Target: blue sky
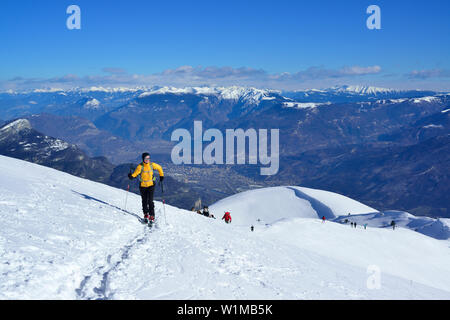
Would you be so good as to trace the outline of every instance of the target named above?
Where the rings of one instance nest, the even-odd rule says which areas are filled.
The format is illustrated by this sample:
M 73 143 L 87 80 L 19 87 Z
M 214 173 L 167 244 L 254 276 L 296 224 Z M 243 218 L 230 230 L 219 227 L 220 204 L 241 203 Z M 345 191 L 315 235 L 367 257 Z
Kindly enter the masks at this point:
M 387 87 L 450 90 L 450 1 L 364 0 L 326 1 L 211 0 L 167 1 L 39 0 L 1 0 L 0 5 L 0 89 L 39 87 L 165 85 L 183 86 L 200 85 L 245 85 L 283 89 L 321 88 L 342 84 L 357 84 Z M 81 8 L 81 30 L 70 30 L 66 27 L 67 7 L 74 4 Z M 381 30 L 370 30 L 366 27 L 367 7 L 374 4 L 381 8 Z

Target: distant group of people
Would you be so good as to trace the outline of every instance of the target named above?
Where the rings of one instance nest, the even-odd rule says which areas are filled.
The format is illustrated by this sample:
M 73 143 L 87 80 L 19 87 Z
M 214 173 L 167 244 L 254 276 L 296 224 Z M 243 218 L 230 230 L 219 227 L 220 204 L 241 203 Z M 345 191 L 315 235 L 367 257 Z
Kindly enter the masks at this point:
M 390 225 L 393 229 L 394 230 L 395 230 L 396 224 L 394 220 L 392 220 L 390 224 Z M 355 222 L 350 222 L 351 227 L 353 228 L 357 228 L 357 223 Z M 365 230 L 366 229 L 368 224 L 366 222 L 363 226 Z M 345 219 L 344 222 L 346 224 L 350 221 L 347 219 Z
M 357 223 L 355 222 L 350 222 L 351 227 L 353 228 L 357 228 Z M 345 219 L 344 222 L 346 224 L 348 224 L 349 220 L 347 219 Z M 366 229 L 367 225 L 367 224 L 368 223 L 364 224 L 364 229 Z
M 192 207 L 190 211 L 195 212 L 200 215 L 211 218 L 216 219 L 216 217 L 212 214 L 209 211 L 209 210 L 208 206 L 204 206 L 203 209 L 204 210 L 195 210 L 195 207 Z M 230 212 L 227 211 L 222 218 L 227 224 L 232 222 L 232 220 Z M 252 225 L 252 232 L 254 228 Z
M 196 213 L 204 216 L 207 217 L 211 218 L 216 219 L 214 215 L 209 212 L 209 210 L 208 206 L 204 206 L 203 209 L 204 210 L 195 210 L 195 207 L 192 207 L 191 210 L 192 212 L 196 212 Z
M 216 219 L 214 215 L 209 212 L 209 210 L 208 206 L 204 206 L 202 210 L 195 210 L 195 206 L 191 208 L 191 211 L 195 212 L 198 214 L 211 218 Z M 227 224 L 232 222 L 231 214 L 227 211 L 225 213 L 222 218 Z M 357 223 L 350 220 L 350 224 L 352 228 L 357 228 Z M 395 229 L 396 224 L 394 220 L 393 219 L 390 224 L 394 231 Z M 322 223 L 325 223 L 327 217 L 323 216 L 322 215 L 321 221 L 322 219 Z M 350 219 L 345 219 L 343 223 L 348 224 L 349 220 Z M 366 223 L 363 225 L 364 229 L 367 229 L 368 224 Z M 254 231 L 254 227 L 253 225 L 249 228 L 252 232 Z M 260 219 L 256 220 L 260 222 Z M 350 212 L 349 215 L 350 217 Z
M 214 215 L 209 212 L 209 210 L 208 206 L 203 206 L 203 211 L 199 210 L 195 210 L 195 206 L 191 208 L 191 211 L 195 212 L 198 214 L 211 218 L 216 219 Z M 222 218 L 227 224 L 232 222 L 231 214 L 227 211 Z M 357 228 L 357 223 L 350 220 L 350 224 L 352 228 Z M 395 229 L 396 224 L 394 220 L 393 219 L 390 224 L 394 231 Z M 321 221 L 322 219 L 322 223 L 325 223 L 327 217 L 323 216 L 322 215 Z M 345 219 L 343 223 L 348 224 L 349 220 L 350 219 Z M 368 224 L 366 223 L 363 225 L 364 229 L 367 229 Z M 254 227 L 253 225 L 249 228 L 252 232 L 254 231 Z M 260 221 L 260 219 L 257 220 Z

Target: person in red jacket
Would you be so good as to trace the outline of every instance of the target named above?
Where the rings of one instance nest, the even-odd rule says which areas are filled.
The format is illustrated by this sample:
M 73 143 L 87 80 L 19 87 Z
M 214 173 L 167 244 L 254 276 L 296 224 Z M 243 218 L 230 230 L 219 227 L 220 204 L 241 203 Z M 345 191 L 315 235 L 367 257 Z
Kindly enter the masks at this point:
M 322 218 L 322 223 L 324 223 L 326 219 L 324 215 Z
M 222 219 L 223 221 L 225 218 L 225 222 L 227 223 L 231 223 L 232 219 L 230 215 L 230 212 L 225 212 L 225 213 Z

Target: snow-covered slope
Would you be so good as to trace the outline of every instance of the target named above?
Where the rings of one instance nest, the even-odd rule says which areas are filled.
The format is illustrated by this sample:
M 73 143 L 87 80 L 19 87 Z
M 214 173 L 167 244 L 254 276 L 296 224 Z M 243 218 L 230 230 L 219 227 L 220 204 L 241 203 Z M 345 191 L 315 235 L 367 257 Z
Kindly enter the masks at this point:
M 437 239 L 446 240 L 450 238 L 450 219 L 441 218 L 437 219 L 426 217 L 415 216 L 407 212 L 392 210 L 388 210 L 390 211 L 367 213 L 369 214 L 359 214 L 347 216 L 341 216 L 333 221 L 341 223 L 348 219 L 348 223 L 354 222 L 361 226 L 365 224 L 370 227 L 383 228 L 391 228 L 391 222 L 394 221 L 397 227 L 406 228 L 416 231 Z
M 293 187 L 275 187 L 252 190 L 236 194 L 221 200 L 217 202 L 210 207 L 210 211 L 222 216 L 226 210 L 231 212 L 233 221 L 235 224 L 248 226 L 255 223 L 272 224 L 280 220 L 295 218 L 321 218 L 324 216 L 328 219 L 333 219 L 340 215 L 351 213 L 352 214 L 375 212 L 376 210 L 347 197 L 331 192 L 301 187 Z
M 0 128 L 0 131 L 2 135 L 7 134 L 16 134 L 22 130 L 25 129 L 32 129 L 32 127 L 29 121 L 25 119 L 17 119 L 19 120 L 12 121 L 6 125 Z
M 217 202 L 210 207 L 210 211 L 218 216 L 222 216 L 227 211 L 231 212 L 234 225 L 248 226 L 253 225 L 271 225 L 280 221 L 291 220 L 295 218 L 310 218 L 321 219 L 324 215 L 326 219 L 340 224 L 354 222 L 361 227 L 365 224 L 370 227 L 379 228 L 391 228 L 391 221 L 395 221 L 397 227 L 406 228 L 440 240 L 446 240 L 450 238 L 450 219 L 437 219 L 426 217 L 415 216 L 407 212 L 392 210 L 380 212 L 359 202 L 339 194 L 327 191 L 295 186 L 275 187 L 252 190 L 233 195 Z
M 161 203 L 156 202 L 156 211 L 159 227 L 151 231 L 139 222 L 140 208 L 140 197 L 115 188 L 75 177 L 55 170 L 0 155 L 0 299 L 450 299 L 450 250 L 448 241 L 438 240 L 404 228 L 395 231 L 379 228 L 353 229 L 339 223 L 294 217 L 280 221 L 270 226 L 257 225 L 254 233 L 246 226 L 225 223 L 166 205 L 166 216 Z M 325 192 L 300 188 L 301 196 L 292 189 L 271 191 L 282 200 L 288 197 L 298 202 L 298 207 L 309 211 L 312 218 L 314 209 L 321 206 L 313 200 L 296 200 L 302 197 L 311 197 L 330 206 L 334 215 L 342 213 L 338 206 L 343 198 Z M 363 206 L 348 200 L 355 213 L 366 212 Z M 273 216 L 284 216 L 286 212 L 276 211 Z M 249 197 L 235 201 L 255 201 Z

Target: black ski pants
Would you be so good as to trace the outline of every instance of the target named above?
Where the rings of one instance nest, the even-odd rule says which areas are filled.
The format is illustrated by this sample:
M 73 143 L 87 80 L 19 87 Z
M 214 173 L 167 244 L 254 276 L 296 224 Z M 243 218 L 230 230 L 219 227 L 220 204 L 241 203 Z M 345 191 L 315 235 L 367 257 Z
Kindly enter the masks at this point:
M 155 187 L 153 184 L 153 186 L 147 187 L 139 187 L 142 200 L 142 207 L 144 215 L 146 215 L 155 216 L 154 209 L 154 204 L 153 200 Z

